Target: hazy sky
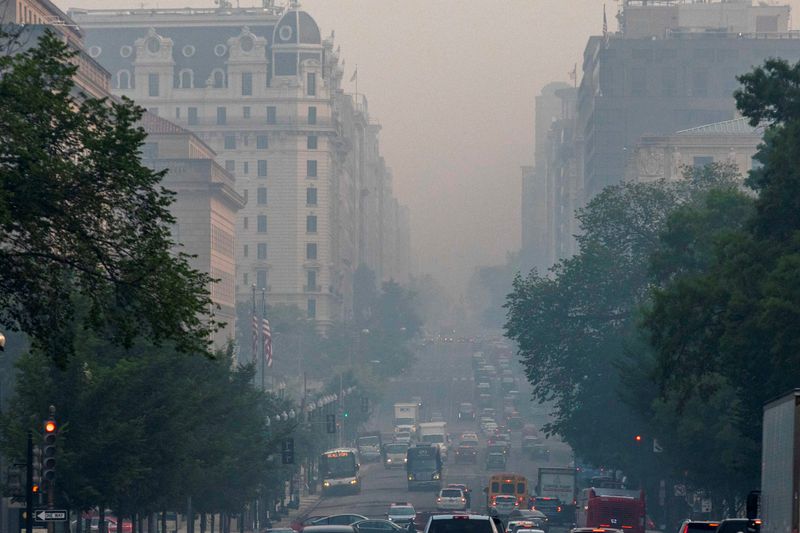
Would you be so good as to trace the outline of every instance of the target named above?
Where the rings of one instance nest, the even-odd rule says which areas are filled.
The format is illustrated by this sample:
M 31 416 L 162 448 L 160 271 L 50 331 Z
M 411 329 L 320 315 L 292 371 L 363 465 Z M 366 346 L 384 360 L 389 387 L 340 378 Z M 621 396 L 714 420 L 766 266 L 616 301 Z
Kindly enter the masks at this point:
M 502 262 L 507 251 L 519 249 L 520 166 L 533 163 L 534 96 L 550 81 L 566 81 L 575 62 L 580 63 L 587 37 L 602 32 L 603 0 L 302 0 L 301 5 L 316 19 L 325 37 L 333 30 L 346 64 L 346 81 L 358 64 L 358 89 L 368 97 L 371 115 L 382 124 L 381 141 L 383 153 L 394 174 L 396 195 L 412 209 L 412 243 L 420 269 L 452 285 L 461 284 L 476 266 Z M 60 7 L 112 8 L 141 6 L 141 0 L 55 0 Z M 213 0 L 145 0 L 144 7 L 211 7 Z M 607 1 L 609 27 L 616 30 L 616 3 Z M 242 7 L 255 4 L 252 0 L 240 0 Z M 791 1 L 796 13 L 800 0 Z

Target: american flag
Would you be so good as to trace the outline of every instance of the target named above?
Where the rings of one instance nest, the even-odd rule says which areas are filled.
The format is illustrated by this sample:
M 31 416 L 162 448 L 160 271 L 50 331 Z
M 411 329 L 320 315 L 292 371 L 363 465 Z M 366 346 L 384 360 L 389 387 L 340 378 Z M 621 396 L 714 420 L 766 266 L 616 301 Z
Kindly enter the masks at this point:
M 268 319 L 264 318 L 262 320 L 262 328 L 264 348 L 264 356 L 266 359 L 266 363 L 267 367 L 271 367 L 273 361 L 271 328 Z
M 258 331 L 258 322 L 255 311 L 252 318 L 252 358 L 254 363 L 258 362 L 257 361 L 258 339 L 259 332 Z

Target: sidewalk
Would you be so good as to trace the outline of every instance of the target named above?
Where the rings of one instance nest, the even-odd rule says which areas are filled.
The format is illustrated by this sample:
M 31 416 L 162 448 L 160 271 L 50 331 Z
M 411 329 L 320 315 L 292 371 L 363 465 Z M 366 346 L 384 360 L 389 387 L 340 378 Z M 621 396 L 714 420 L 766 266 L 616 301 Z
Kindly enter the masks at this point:
M 299 521 L 312 514 L 320 502 L 321 497 L 319 493 L 313 495 L 301 496 L 298 509 L 291 509 L 287 515 L 283 517 L 280 523 L 280 527 L 289 527 L 290 524 L 296 521 Z

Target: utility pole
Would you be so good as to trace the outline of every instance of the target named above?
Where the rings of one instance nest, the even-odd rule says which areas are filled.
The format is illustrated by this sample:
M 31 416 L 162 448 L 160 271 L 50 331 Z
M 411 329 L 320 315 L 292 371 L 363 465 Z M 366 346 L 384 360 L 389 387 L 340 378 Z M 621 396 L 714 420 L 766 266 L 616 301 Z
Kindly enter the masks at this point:
M 28 430 L 27 437 L 27 456 L 26 479 L 26 522 L 25 527 L 26 533 L 32 533 L 33 529 L 34 512 L 33 505 L 33 434 L 32 430 Z

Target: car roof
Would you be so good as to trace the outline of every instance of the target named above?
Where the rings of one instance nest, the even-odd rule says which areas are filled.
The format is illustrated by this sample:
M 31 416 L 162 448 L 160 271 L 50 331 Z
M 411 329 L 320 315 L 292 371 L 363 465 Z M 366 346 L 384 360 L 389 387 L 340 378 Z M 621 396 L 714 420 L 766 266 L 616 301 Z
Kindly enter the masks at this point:
M 310 526 L 306 526 L 302 531 L 309 533 L 354 533 L 355 529 L 349 525 L 312 525 Z
M 467 518 L 473 520 L 491 520 L 489 516 L 485 515 L 474 514 L 464 513 L 458 514 L 435 514 L 430 517 L 431 521 L 438 520 L 448 520 L 453 519 L 458 517 L 463 518 Z

